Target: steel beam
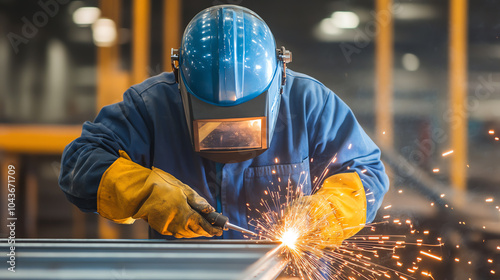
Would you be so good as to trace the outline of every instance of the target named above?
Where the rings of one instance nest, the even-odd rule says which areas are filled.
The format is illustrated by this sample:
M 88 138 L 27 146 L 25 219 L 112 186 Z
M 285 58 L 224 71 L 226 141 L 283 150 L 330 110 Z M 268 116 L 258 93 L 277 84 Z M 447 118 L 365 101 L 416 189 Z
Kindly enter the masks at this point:
M 15 239 L 16 274 L 5 269 L 0 270 L 0 279 L 154 279 L 275 279 L 286 265 L 279 257 L 278 243 L 243 240 L 198 240 L 176 241 L 154 240 L 93 240 L 77 239 L 73 240 L 23 239 Z M 7 254 L 11 248 L 6 239 L 0 239 L 0 247 L 2 252 L 0 260 L 3 264 L 9 266 Z

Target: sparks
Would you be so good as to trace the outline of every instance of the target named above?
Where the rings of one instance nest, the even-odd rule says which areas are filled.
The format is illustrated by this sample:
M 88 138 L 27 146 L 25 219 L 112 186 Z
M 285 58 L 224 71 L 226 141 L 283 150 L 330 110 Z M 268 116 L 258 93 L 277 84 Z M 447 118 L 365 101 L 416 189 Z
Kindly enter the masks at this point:
M 449 151 L 448 151 L 442 154 L 443 157 L 447 156 L 453 153 L 455 151 L 451 150 Z
M 395 275 L 401 279 L 414 279 L 415 277 L 404 273 L 415 273 L 420 268 L 403 263 L 396 253 L 396 249 L 405 248 L 404 236 L 378 235 L 356 235 L 343 241 L 334 233 L 325 239 L 322 235 L 320 229 L 326 226 L 333 214 L 325 204 L 312 208 L 300 201 L 304 195 L 300 192 L 287 190 L 287 196 L 281 197 L 277 193 L 269 192 L 270 198 L 278 200 L 269 202 L 263 199 L 260 204 L 266 207 L 266 211 L 259 212 L 263 218 L 249 222 L 259 231 L 259 239 L 282 242 L 280 254 L 289 262 L 285 272 L 304 280 L 346 279 L 353 275 L 353 279 L 359 279 L 355 276 L 363 275 L 363 279 L 372 276 L 376 279 L 383 277 L 391 278 Z M 393 268 L 379 265 L 372 258 L 381 258 L 381 253 L 388 254 L 396 261 Z M 403 220 L 408 227 L 413 227 L 411 220 Z M 400 219 L 394 219 L 393 222 L 403 224 Z M 423 245 L 423 239 L 418 239 L 419 246 Z M 280 197 L 287 202 L 283 203 L 279 202 Z M 368 225 L 373 231 L 376 225 Z M 272 206 L 276 206 L 279 210 L 272 210 Z M 322 217 L 319 219 L 311 219 L 310 217 Z M 289 195 L 296 196 L 292 199 Z M 310 215 L 312 211 L 315 215 Z
M 278 191 L 264 190 L 266 196 L 262 198 L 257 208 L 249 207 L 249 211 L 254 211 L 259 214 L 259 218 L 250 219 L 250 224 L 259 234 L 258 239 L 282 242 L 278 248 L 280 256 L 288 262 L 284 272 L 291 276 L 296 276 L 302 280 L 349 279 L 378 279 L 384 278 L 415 279 L 410 273 L 415 273 L 423 269 L 416 266 L 416 261 L 407 263 L 400 259 L 399 251 L 409 245 L 415 246 L 415 243 L 405 243 L 406 235 L 388 235 L 375 233 L 377 225 L 394 223 L 413 233 L 417 233 L 411 220 L 394 218 L 387 221 L 359 226 L 367 228 L 365 234 L 371 230 L 372 234 L 366 235 L 358 234 L 344 240 L 342 233 L 336 230 L 324 233 L 324 229 L 329 227 L 330 222 L 337 223 L 337 219 L 328 201 L 313 205 L 307 200 L 309 193 L 303 193 L 305 182 L 310 179 L 304 176 L 297 186 L 292 186 L 292 182 L 288 179 L 288 185 Z M 313 190 L 317 190 L 328 174 L 329 169 L 325 168 L 324 172 L 314 180 Z M 395 261 L 388 266 L 379 264 L 374 260 L 383 260 L 391 257 Z M 423 239 L 419 239 L 418 246 L 428 246 L 423 243 Z M 389 209 L 393 205 L 386 205 L 384 209 Z M 329 162 L 334 164 L 336 156 Z M 389 219 L 391 215 L 385 215 L 384 219 Z M 442 243 L 430 246 L 443 246 Z
M 424 255 L 435 259 L 440 261 L 443 259 L 440 257 L 436 256 L 424 251 L 420 251 L 420 253 Z
M 492 202 L 495 200 L 492 198 L 488 198 L 484 201 L 487 202 Z
M 496 132 L 493 130 L 489 130 L 488 133 L 492 135 Z
M 438 168 L 434 168 L 433 171 L 435 173 L 437 173 L 441 170 Z
M 421 272 L 423 276 L 424 275 L 430 277 L 431 279 L 435 279 L 434 278 L 430 272 L 421 271 L 423 272 Z

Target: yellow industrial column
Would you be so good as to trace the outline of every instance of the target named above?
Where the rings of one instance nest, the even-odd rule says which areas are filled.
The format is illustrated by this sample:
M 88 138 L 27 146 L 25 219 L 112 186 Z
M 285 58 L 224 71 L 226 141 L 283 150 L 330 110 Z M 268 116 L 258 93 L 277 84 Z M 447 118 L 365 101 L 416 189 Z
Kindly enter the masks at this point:
M 121 0 L 101 0 L 99 6 L 101 10 L 101 17 L 112 20 L 115 24 L 117 36 L 116 40 L 108 46 L 98 46 L 97 51 L 97 102 L 96 106 L 98 111 L 104 106 L 121 101 L 123 93 L 128 87 L 130 82 L 130 78 L 128 72 L 120 68 L 120 50 L 118 42 L 120 39 L 118 31 L 121 25 Z
M 376 17 L 384 16 L 384 20 L 377 20 L 377 35 L 375 39 L 375 114 L 376 120 L 375 129 L 376 141 L 382 148 L 387 147 L 391 148 L 393 145 L 393 139 L 394 135 L 393 130 L 393 60 L 393 29 L 392 6 L 392 0 L 376 0 Z
M 172 71 L 170 56 L 172 48 L 180 48 L 181 30 L 181 0 L 164 0 L 164 10 L 163 14 L 164 18 L 163 51 L 163 69 L 166 71 Z
M 104 106 L 120 101 L 123 92 L 122 85 L 127 80 L 127 74 L 120 70 L 119 63 L 120 56 L 119 54 L 118 37 L 117 40 L 108 46 L 98 46 L 97 51 L 97 102 L 96 106 L 98 111 Z M 120 23 L 121 0 L 102 0 L 98 3 L 101 10 L 101 17 L 109 19 L 113 21 L 118 30 Z M 101 217 L 98 217 L 98 230 L 100 238 L 111 239 L 119 238 L 119 231 L 117 226 L 112 222 Z
M 150 0 L 134 0 L 133 2 L 132 35 L 133 33 L 132 42 L 132 83 L 135 84 L 143 82 L 148 76 L 150 53 L 150 27 L 151 9 Z M 138 220 L 133 226 L 132 230 L 134 238 L 142 238 L 140 239 L 148 238 L 148 225 L 142 220 Z
M 147 78 L 149 61 L 150 47 L 150 0 L 135 0 L 133 3 L 133 16 L 132 20 L 133 24 L 132 53 L 132 83 L 136 84 L 141 82 Z
M 450 172 L 451 184 L 461 192 L 466 189 L 467 169 L 467 113 L 466 109 L 467 89 L 467 0 L 450 0 L 450 26 L 449 49 L 449 105 L 451 109 L 451 118 L 449 118 L 451 141 L 451 147 L 454 151 L 451 159 Z

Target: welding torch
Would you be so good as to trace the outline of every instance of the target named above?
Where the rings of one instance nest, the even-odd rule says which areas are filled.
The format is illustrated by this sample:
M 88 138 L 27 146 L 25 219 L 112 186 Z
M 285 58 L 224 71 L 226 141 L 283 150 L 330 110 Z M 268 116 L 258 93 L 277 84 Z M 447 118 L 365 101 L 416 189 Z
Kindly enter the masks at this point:
M 214 226 L 216 226 L 220 227 L 224 230 L 228 230 L 229 229 L 234 230 L 240 232 L 244 234 L 253 235 L 257 235 L 255 232 L 248 230 L 230 223 L 228 217 L 214 211 L 215 212 L 207 213 L 200 213 L 208 222 Z

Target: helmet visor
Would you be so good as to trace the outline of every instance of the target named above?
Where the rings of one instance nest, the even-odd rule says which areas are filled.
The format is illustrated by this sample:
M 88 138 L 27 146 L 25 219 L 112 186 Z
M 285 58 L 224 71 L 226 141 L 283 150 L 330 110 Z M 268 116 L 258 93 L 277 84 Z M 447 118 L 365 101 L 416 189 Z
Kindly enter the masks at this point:
M 267 149 L 266 126 L 267 122 L 266 117 L 256 117 L 254 118 L 243 118 L 221 119 L 202 119 L 193 121 L 194 139 L 195 148 L 196 152 L 210 150 L 233 150 L 256 149 Z

